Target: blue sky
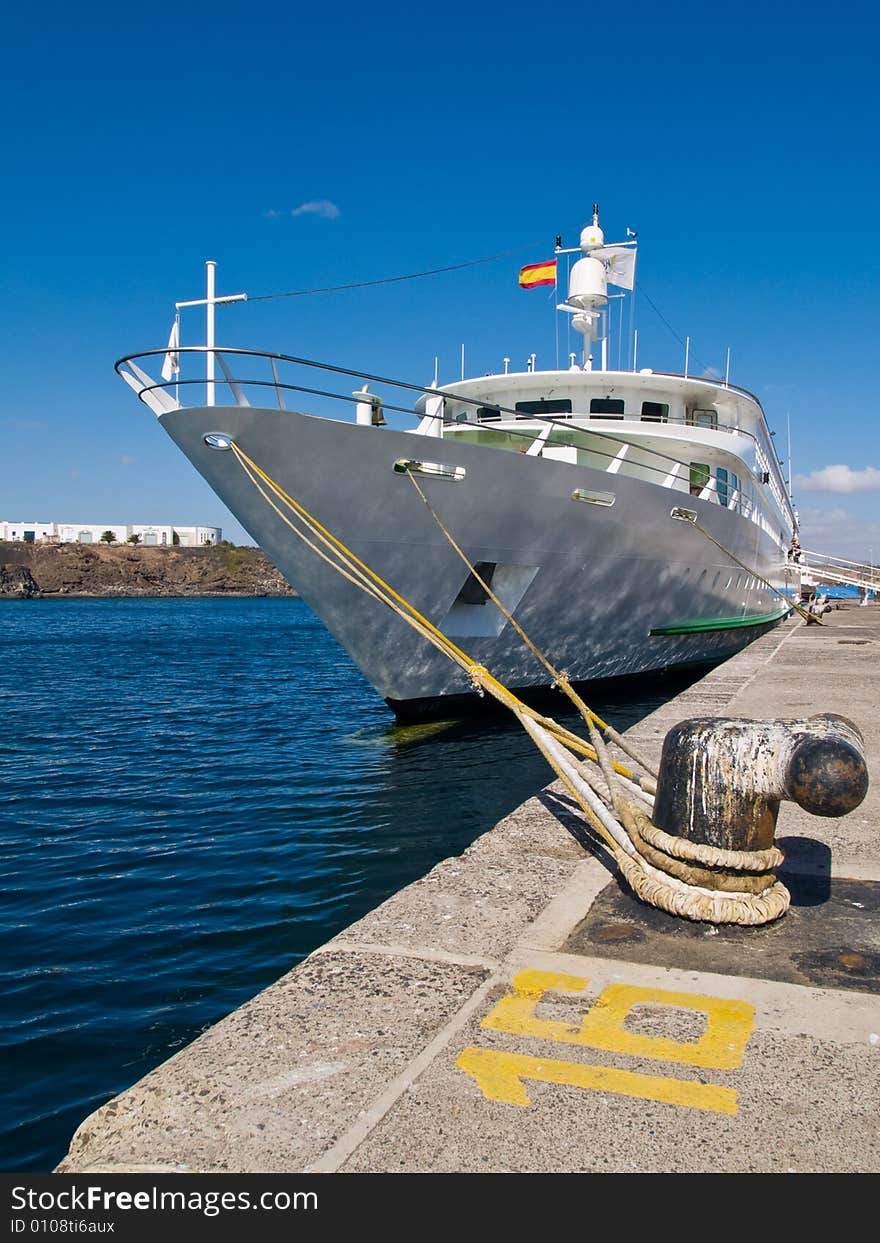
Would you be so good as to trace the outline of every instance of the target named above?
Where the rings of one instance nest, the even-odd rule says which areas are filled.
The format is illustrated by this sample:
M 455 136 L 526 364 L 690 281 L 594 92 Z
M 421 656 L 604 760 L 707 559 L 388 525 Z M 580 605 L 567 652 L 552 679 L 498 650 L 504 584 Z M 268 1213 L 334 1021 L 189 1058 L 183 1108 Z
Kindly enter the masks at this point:
M 207 523 L 241 539 L 241 530 L 111 369 L 118 355 L 165 344 L 175 300 L 201 296 L 205 258 L 217 259 L 220 292 L 261 294 L 377 278 L 513 250 L 511 258 L 435 278 L 348 293 L 249 304 L 218 310 L 218 342 L 295 353 L 425 383 L 439 354 L 441 380 L 457 375 L 462 341 L 473 373 L 499 369 L 506 353 L 519 368 L 534 349 L 541 367 L 554 360 L 553 323 L 545 292 L 518 290 L 518 267 L 550 256 L 557 232 L 571 245 L 596 199 L 609 240 L 639 230 L 639 282 L 701 366 L 723 371 L 727 346 L 732 350 L 731 378 L 761 396 L 783 457 L 790 415 L 797 503 L 806 547 L 880 559 L 880 436 L 876 415 L 877 132 L 876 11 L 868 5 L 634 4 L 612 8 L 452 3 L 442 8 L 299 6 L 267 0 L 261 6 L 193 3 L 125 12 L 118 5 L 44 6 L 3 19 L 8 58 L 2 83 L 6 184 L 0 205 L 4 296 L 0 310 L 5 362 L 0 418 L 0 518 L 45 520 Z M 640 365 L 680 370 L 684 351 L 644 298 L 637 301 Z M 183 339 L 192 342 L 201 327 L 189 312 Z

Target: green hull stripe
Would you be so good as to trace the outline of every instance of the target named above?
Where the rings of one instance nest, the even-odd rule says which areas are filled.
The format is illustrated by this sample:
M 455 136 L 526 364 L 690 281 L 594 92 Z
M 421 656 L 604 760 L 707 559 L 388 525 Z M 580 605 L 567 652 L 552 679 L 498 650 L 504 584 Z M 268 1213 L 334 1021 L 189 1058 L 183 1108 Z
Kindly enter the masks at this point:
M 775 612 L 759 615 L 687 622 L 653 629 L 649 632 L 650 636 L 663 636 L 733 629 L 765 625 L 780 620 L 792 610 L 789 606 Z

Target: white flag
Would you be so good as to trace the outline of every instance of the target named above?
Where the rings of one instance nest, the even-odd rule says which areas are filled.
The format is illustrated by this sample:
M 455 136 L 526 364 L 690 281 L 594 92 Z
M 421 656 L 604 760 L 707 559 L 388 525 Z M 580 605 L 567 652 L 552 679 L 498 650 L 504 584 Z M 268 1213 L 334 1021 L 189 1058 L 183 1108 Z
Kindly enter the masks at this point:
M 619 246 L 612 245 L 595 249 L 591 252 L 592 256 L 603 260 L 605 264 L 608 282 L 617 286 L 630 290 L 634 290 L 634 275 L 636 256 L 635 247 Z
M 180 370 L 179 355 L 179 317 L 175 317 L 168 340 L 168 351 L 165 356 L 161 372 L 162 379 L 168 381 L 179 374 Z

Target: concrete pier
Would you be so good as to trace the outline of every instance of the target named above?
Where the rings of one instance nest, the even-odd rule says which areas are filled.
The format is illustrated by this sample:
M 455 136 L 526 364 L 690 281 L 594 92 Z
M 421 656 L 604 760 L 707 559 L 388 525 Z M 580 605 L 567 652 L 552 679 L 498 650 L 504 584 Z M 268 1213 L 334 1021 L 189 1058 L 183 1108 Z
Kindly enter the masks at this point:
M 825 616 L 825 628 L 787 621 L 629 731 L 655 761 L 669 726 L 691 716 L 803 717 L 826 710 L 850 717 L 863 733 L 873 784 L 861 806 L 841 820 L 813 818 L 791 803 L 782 804 L 776 837 L 787 856 L 781 877 L 792 892 L 792 908 L 780 922 L 756 930 L 686 923 L 638 903 L 599 858 L 579 844 L 579 818 L 560 785 L 548 786 L 456 858 L 444 860 L 81 1124 L 59 1169 L 66 1172 L 577 1171 L 877 1172 L 880 1168 L 880 729 L 880 607 L 844 607 Z

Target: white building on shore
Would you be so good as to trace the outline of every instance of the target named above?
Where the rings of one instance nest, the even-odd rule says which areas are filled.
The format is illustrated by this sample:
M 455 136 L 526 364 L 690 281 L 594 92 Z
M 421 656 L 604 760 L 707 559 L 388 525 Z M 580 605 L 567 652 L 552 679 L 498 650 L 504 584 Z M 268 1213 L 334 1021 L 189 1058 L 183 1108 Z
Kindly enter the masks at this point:
M 104 523 L 95 524 L 24 521 L 0 521 L 0 541 L 98 544 L 106 531 L 112 531 L 115 543 L 124 544 L 134 535 L 138 537 L 137 543 L 147 546 L 169 546 L 196 547 L 219 544 L 222 538 L 222 530 L 216 527 Z

